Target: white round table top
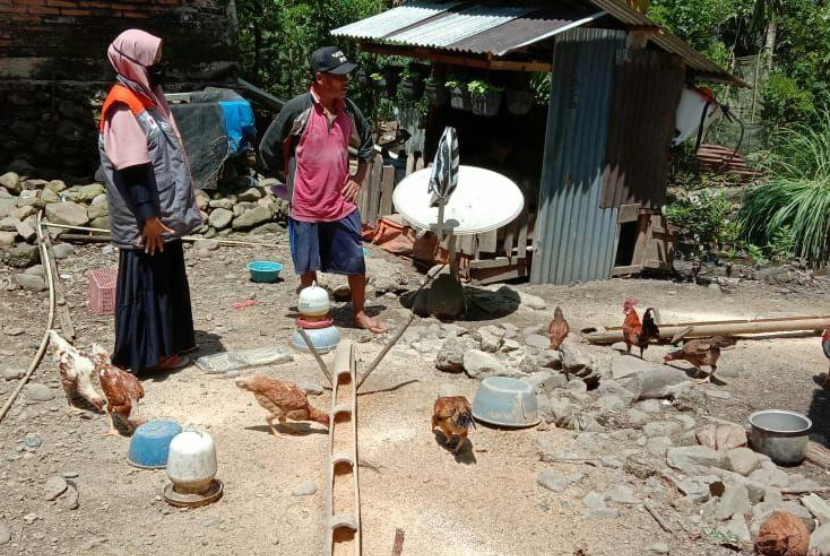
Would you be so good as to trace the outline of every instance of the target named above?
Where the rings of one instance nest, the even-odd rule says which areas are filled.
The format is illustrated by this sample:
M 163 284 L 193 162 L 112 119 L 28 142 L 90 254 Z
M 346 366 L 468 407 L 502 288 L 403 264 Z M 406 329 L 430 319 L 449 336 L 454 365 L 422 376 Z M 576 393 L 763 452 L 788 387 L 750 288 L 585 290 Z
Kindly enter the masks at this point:
M 518 186 L 511 180 L 496 172 L 478 167 L 460 165 L 459 170 L 458 185 L 444 208 L 444 235 L 469 235 L 490 232 L 508 224 L 520 214 L 524 205 L 524 197 Z M 424 230 L 437 231 L 439 207 L 430 207 L 431 194 L 428 186 L 431 174 L 431 168 L 427 168 L 409 175 L 394 188 L 393 201 L 396 210 L 414 227 Z

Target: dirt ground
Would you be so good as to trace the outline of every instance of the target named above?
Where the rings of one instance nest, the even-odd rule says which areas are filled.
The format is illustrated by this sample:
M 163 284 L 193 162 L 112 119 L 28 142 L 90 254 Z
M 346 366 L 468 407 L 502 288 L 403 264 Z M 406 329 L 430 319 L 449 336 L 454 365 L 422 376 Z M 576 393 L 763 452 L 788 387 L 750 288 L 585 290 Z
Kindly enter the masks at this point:
M 106 415 L 74 415 L 67 408 L 50 352 L 31 380 L 54 388 L 55 399 L 39 403 L 22 394 L 0 428 L 0 521 L 11 529 L 12 542 L 0 547 L 1 554 L 320 554 L 324 547 L 325 467 L 328 438 L 317 424 L 294 436 L 269 436 L 263 408 L 226 378 L 205 374 L 194 365 L 170 375 L 145 377 L 141 417 L 168 418 L 205 428 L 215 438 L 225 495 L 220 502 L 200 509 L 180 510 L 167 505 L 160 496 L 167 479 L 163 471 L 140 470 L 127 464 L 128 437 L 103 437 L 108 427 Z M 432 359 L 397 347 L 368 381 L 365 395 L 359 396 L 359 439 L 364 555 L 390 554 L 397 527 L 405 531 L 404 555 L 642 555 L 655 542 L 667 543 L 673 554 L 726 554 L 731 552 L 705 540 L 664 532 L 641 505 L 624 506 L 617 520 L 584 520 L 583 495 L 622 484 L 643 485 L 619 469 L 538 461 L 537 441 L 545 433 L 564 453 L 577 447 L 576 435 L 571 431 L 502 430 L 480 426 L 470 434 L 474 449 L 458 459 L 441 446 L 429 428 L 432 405 L 441 384 L 452 384 L 472 399 L 479 382 L 435 370 Z M 500 320 L 524 327 L 549 322 L 555 305 L 562 305 L 573 329 L 621 323 L 621 301 L 630 296 L 661 309 L 663 322 L 827 313 L 828 291 L 782 295 L 769 286 L 740 287 L 728 294 L 694 285 L 644 280 L 616 280 L 565 287 L 518 286 L 547 300 L 546 311 L 522 309 Z M 187 251 L 199 356 L 223 350 L 278 344 L 290 349 L 297 281 L 288 271 L 278 285 L 248 283 L 245 262 L 262 257 L 289 262 L 287 243 L 280 237 L 273 248 L 223 247 L 202 259 Z M 722 368 L 740 371 L 723 386 L 702 387 L 720 391 L 719 397 L 707 397 L 709 414 L 741 423 L 757 408 L 783 408 L 809 414 L 819 435 L 826 435 L 830 426 L 827 398 L 813 379 L 828 369 L 817 336 L 743 342 L 722 356 Z M 117 253 L 92 244 L 59 264 L 80 346 L 96 342 L 112 347 L 112 317 L 95 316 L 86 306 L 88 269 L 117 265 Z M 1 329 L 24 328 L 23 336 L 0 335 L 0 367 L 27 367 L 40 341 L 46 314 L 46 295 L 0 290 Z M 76 475 L 81 507 L 70 511 L 63 500 L 44 501 L 43 484 L 51 475 Z M 270 375 L 295 381 L 323 383 L 310 355 L 295 353 L 293 362 L 262 369 Z M 585 473 L 586 479 L 561 494 L 538 486 L 537 473 L 546 468 L 564 474 Z M 406 312 L 395 299 L 383 296 L 373 307 L 391 324 L 402 324 Z M 384 345 L 382 339 L 356 345 L 364 367 Z M 825 472 L 806 464 L 794 470 L 829 485 Z M 360 337 L 347 323 L 347 309 L 335 312 L 345 337 Z M 294 489 L 310 480 L 317 488 L 312 496 L 292 496 Z M 24 448 L 25 434 L 36 434 L 44 443 L 37 449 Z M 17 381 L 0 382 L 0 401 L 9 397 Z M 666 348 L 648 349 L 646 359 L 660 362 Z M 254 298 L 259 305 L 233 310 L 232 303 Z M 325 409 L 330 403 L 328 391 L 312 401 Z M 7 283 L 11 270 L 0 267 L 0 284 Z M 458 322 L 471 329 L 484 322 Z M 373 250 L 372 257 L 388 257 Z

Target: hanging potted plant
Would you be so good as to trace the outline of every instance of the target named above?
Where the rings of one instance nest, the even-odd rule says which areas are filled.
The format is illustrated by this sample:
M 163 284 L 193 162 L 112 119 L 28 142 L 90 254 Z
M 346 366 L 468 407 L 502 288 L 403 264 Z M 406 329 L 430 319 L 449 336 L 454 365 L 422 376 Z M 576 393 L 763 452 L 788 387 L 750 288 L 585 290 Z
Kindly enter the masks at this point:
M 492 117 L 498 114 L 499 109 L 501 102 L 503 89 L 481 80 L 473 80 L 467 86 L 472 104 L 472 112 L 477 115 Z
M 449 99 L 449 95 L 445 84 L 433 76 L 431 76 L 425 80 L 425 95 L 432 105 L 436 107 L 440 107 L 445 105 Z
M 372 87 L 382 96 L 384 96 L 386 92 L 387 84 L 385 77 L 379 73 L 373 73 L 368 77 Z
M 506 98 L 508 110 L 511 114 L 518 115 L 525 115 L 531 110 L 535 102 L 535 96 L 532 92 L 512 89 L 506 91 Z
M 424 82 L 421 77 L 421 76 L 408 67 L 403 70 L 401 74 L 401 81 L 398 90 L 403 99 L 414 101 L 421 98 L 424 90 Z
M 394 98 L 396 95 L 400 78 L 400 74 L 401 68 L 397 66 L 387 66 L 382 69 L 382 74 L 385 79 L 386 89 L 386 93 L 389 98 Z
M 371 83 L 368 75 L 365 69 L 361 68 L 355 71 L 355 77 L 357 82 L 361 88 L 368 88 Z
M 445 83 L 446 88 L 450 93 L 450 104 L 452 108 L 464 111 L 470 111 L 472 108 L 470 94 L 465 84 L 458 80 L 450 80 Z

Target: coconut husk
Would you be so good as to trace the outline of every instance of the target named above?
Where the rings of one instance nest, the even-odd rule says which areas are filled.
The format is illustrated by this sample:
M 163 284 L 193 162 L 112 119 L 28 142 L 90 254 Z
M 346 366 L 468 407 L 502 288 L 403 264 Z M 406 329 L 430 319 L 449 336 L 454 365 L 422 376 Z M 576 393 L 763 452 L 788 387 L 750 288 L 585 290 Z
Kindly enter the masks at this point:
M 761 526 L 758 535 L 755 540 L 755 548 L 756 552 L 765 556 L 808 556 L 810 545 L 810 533 L 806 526 L 801 519 L 788 512 L 782 511 L 776 511 L 767 518 Z

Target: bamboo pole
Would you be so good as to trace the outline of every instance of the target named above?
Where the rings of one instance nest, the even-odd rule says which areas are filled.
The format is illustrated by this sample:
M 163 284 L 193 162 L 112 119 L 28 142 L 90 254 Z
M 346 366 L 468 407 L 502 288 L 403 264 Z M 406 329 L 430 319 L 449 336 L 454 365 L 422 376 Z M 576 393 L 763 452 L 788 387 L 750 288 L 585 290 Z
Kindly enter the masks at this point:
M 52 228 L 64 229 L 97 233 L 109 234 L 109 230 L 97 228 L 59 224 L 47 222 L 43 222 L 44 226 Z M 274 245 L 268 243 L 232 240 L 216 239 L 211 239 L 220 244 L 253 246 L 270 247 L 274 247 Z M 181 240 L 192 242 L 205 240 L 208 238 L 199 238 L 191 236 L 183 236 Z
M 830 316 L 805 316 L 771 319 L 755 319 L 664 324 L 659 325 L 660 339 L 669 340 L 691 328 L 684 337 L 689 338 L 710 337 L 718 335 L 734 335 L 823 330 L 830 327 Z M 583 338 L 590 343 L 609 345 L 623 340 L 622 328 L 611 328 L 604 331 L 597 331 L 593 329 L 587 329 L 582 331 Z

